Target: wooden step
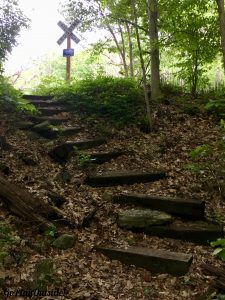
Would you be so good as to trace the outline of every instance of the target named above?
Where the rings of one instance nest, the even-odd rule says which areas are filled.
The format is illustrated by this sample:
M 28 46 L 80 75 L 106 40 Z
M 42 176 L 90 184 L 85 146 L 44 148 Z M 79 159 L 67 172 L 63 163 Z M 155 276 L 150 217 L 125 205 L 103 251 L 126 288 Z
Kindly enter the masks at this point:
M 180 276 L 185 275 L 188 271 L 193 259 L 192 255 L 176 252 L 172 252 L 164 250 L 144 248 L 142 247 L 131 247 L 127 249 L 123 249 L 103 247 L 95 247 L 94 249 L 99 252 L 114 260 L 118 260 L 127 265 L 134 265 L 137 267 L 143 268 L 154 273 L 167 273 L 176 276 Z
M 222 238 L 224 236 L 223 227 L 222 225 L 217 225 L 205 222 L 197 222 L 187 222 L 184 224 L 173 224 L 162 226 L 152 226 L 146 227 L 144 231 L 145 233 L 161 237 L 166 237 L 170 238 L 183 240 L 205 245 L 210 243 L 208 242 L 214 241 L 218 238 Z
M 201 200 L 189 199 L 178 198 L 162 197 L 153 195 L 149 195 L 134 193 L 120 193 L 122 194 L 112 196 L 115 203 L 126 204 L 131 204 L 137 206 L 147 207 L 153 209 L 163 211 L 177 215 L 190 217 L 195 218 L 203 218 L 204 216 L 205 205 L 205 201 Z
M 110 161 L 110 160 L 118 158 L 118 157 L 123 155 L 127 152 L 119 150 L 118 151 L 100 152 L 87 152 L 86 154 L 90 156 L 90 158 L 93 163 L 100 164 Z
M 95 139 L 84 140 L 76 141 L 68 141 L 62 144 L 57 146 L 50 151 L 49 154 L 55 161 L 59 162 L 63 162 L 67 161 L 72 153 L 74 152 L 75 155 L 75 149 L 73 148 L 77 148 L 79 150 L 83 150 L 88 149 L 99 146 L 105 143 L 106 143 L 106 139 L 102 138 L 97 138 Z
M 47 95 L 23 95 L 22 98 L 28 100 L 50 100 L 54 98 L 53 96 Z
M 15 127 L 19 129 L 27 130 L 31 129 L 34 125 L 33 122 L 29 121 L 20 121 L 15 123 Z
M 85 183 L 91 186 L 109 186 L 122 185 L 126 184 L 128 185 L 138 183 L 144 183 L 159 180 L 165 178 L 166 176 L 165 172 L 161 171 L 133 171 L 126 170 L 128 171 L 117 171 L 99 174 L 95 174 L 87 176 Z
M 33 116 L 29 118 L 32 122 L 37 124 L 42 122 L 47 121 L 52 125 L 59 125 L 68 121 L 70 119 L 67 117 L 53 117 L 49 116 L 43 117 Z
M 66 137 L 71 136 L 80 132 L 83 129 L 76 127 L 49 127 L 51 126 L 49 122 L 47 121 L 44 122 L 36 125 L 31 128 L 32 131 L 36 132 L 43 137 L 47 138 L 48 139 L 53 139 L 61 137 Z
M 38 109 L 42 107 L 56 107 L 62 105 L 62 102 L 49 100 L 30 100 L 32 101 L 28 101 L 32 104 Z
M 49 116 L 57 114 L 64 112 L 68 112 L 68 109 L 67 108 L 59 107 L 40 107 L 42 108 L 38 108 L 39 112 L 44 116 Z

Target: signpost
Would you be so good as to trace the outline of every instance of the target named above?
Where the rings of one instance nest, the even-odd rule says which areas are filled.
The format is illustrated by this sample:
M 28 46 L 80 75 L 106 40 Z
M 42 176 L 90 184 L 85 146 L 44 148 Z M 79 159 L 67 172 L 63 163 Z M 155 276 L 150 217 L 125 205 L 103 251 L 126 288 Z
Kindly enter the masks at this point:
M 74 54 L 74 49 L 71 48 L 71 38 L 77 45 L 80 41 L 80 39 L 72 32 L 79 23 L 80 22 L 76 20 L 72 25 L 68 27 L 61 21 L 58 22 L 58 26 L 64 31 L 64 33 L 57 42 L 60 45 L 65 41 L 63 40 L 67 39 L 67 49 L 64 49 L 63 52 L 63 56 L 67 58 L 66 71 L 66 80 L 68 81 L 70 80 L 71 68 L 71 56 L 75 55 Z

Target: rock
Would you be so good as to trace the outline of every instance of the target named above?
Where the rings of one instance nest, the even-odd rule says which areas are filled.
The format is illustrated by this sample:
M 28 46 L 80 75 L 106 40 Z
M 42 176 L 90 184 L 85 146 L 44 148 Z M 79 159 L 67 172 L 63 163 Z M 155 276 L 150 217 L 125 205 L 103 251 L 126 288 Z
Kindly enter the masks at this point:
M 51 200 L 51 201 L 53 204 L 54 205 L 59 208 L 63 205 L 66 201 L 65 197 L 62 196 L 55 193 L 49 193 L 48 196 Z
M 8 176 L 10 173 L 10 168 L 6 165 L 4 163 L 0 163 L 0 172 L 3 173 L 3 174 Z
M 119 214 L 118 219 L 118 225 L 121 227 L 128 229 L 144 229 L 150 226 L 161 225 L 167 224 L 168 223 L 172 221 L 172 216 L 166 213 L 158 211 L 147 209 L 131 209 L 123 212 Z
M 23 162 L 25 164 L 30 166 L 34 166 L 38 164 L 38 160 L 36 156 L 35 158 L 31 153 L 21 153 L 20 152 L 19 157 Z
M 58 174 L 57 179 L 65 183 L 69 183 L 70 182 L 72 178 L 71 174 L 67 171 L 65 170 L 63 170 Z
M 74 235 L 67 234 L 63 234 L 57 238 L 53 243 L 53 247 L 54 246 L 59 249 L 64 250 L 69 249 L 67 248 L 72 248 L 74 246 L 77 239 L 78 238 Z
M 176 198 L 164 197 L 148 194 L 144 194 L 134 193 L 128 192 L 130 193 L 124 193 L 118 194 L 113 196 L 113 202 L 128 205 L 128 204 L 149 208 L 155 210 L 163 211 L 172 214 L 189 217 L 190 218 L 204 218 L 205 201 L 200 199 L 196 199 Z
M 5 150 L 6 151 L 11 149 L 13 147 L 7 143 L 5 137 L 0 136 L 0 150 Z

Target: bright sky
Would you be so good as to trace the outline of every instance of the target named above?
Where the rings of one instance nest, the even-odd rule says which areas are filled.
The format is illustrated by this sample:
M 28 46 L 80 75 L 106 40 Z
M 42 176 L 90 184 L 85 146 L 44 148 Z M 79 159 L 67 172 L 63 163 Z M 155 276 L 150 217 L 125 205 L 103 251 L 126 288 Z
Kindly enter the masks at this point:
M 12 54 L 8 57 L 8 61 L 6 62 L 5 67 L 6 74 L 10 75 L 22 69 L 25 69 L 31 65 L 33 60 L 38 60 L 46 53 L 53 51 L 57 52 L 62 55 L 63 48 L 66 48 L 66 40 L 60 47 L 57 43 L 57 40 L 62 36 L 63 32 L 57 24 L 59 20 L 64 21 L 62 16 L 58 12 L 60 0 L 19 0 L 19 5 L 22 10 L 31 20 L 30 28 L 22 31 L 18 40 L 19 45 L 13 49 Z M 80 45 L 85 44 L 85 40 L 79 45 L 75 45 L 72 41 L 72 48 L 77 49 L 82 49 Z M 76 30 L 73 32 L 76 33 Z

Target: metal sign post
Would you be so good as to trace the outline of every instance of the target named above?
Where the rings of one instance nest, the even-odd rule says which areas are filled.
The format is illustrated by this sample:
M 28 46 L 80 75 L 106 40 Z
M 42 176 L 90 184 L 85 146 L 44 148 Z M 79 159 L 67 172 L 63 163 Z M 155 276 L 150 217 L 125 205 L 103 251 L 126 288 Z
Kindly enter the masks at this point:
M 70 81 L 71 75 L 71 56 L 75 55 L 74 54 L 74 50 L 72 49 L 71 48 L 71 38 L 77 45 L 80 41 L 80 40 L 74 33 L 73 35 L 73 31 L 75 28 L 79 23 L 80 22 L 76 20 L 70 27 L 67 27 L 64 23 L 60 21 L 58 22 L 58 26 L 65 32 L 57 42 L 60 46 L 64 41 L 66 38 L 67 40 L 67 49 L 64 49 L 63 52 L 63 57 L 64 55 L 67 59 L 66 68 L 66 80 L 69 81 Z

